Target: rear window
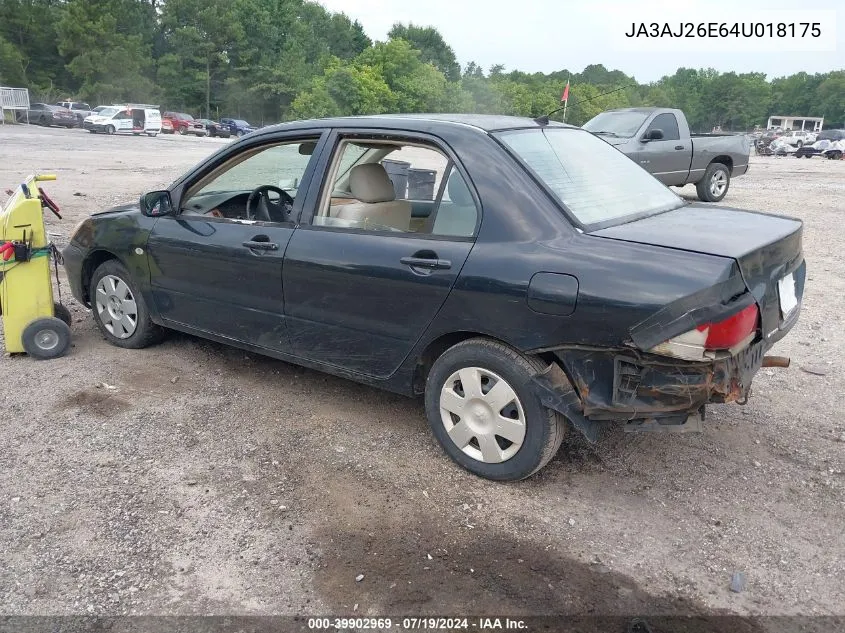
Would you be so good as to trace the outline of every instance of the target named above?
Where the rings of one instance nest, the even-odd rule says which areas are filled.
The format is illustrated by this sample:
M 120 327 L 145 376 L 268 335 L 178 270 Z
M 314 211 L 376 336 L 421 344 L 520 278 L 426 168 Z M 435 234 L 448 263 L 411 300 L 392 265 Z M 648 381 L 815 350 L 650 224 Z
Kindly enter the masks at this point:
M 678 208 L 684 204 L 682 199 L 614 147 L 590 133 L 580 129 L 564 128 L 546 128 L 502 132 L 496 135 L 582 225 L 608 225 L 629 217 L 650 215 Z

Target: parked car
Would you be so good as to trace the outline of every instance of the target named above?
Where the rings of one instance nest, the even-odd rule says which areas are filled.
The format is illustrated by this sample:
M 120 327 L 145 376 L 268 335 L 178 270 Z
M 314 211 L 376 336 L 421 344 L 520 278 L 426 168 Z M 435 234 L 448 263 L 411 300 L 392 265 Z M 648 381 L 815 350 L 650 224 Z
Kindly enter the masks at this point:
M 782 134 L 781 138 L 779 139 L 796 148 L 800 148 L 804 145 L 809 145 L 816 141 L 816 135 L 812 132 L 800 130 L 792 130 Z
M 220 123 L 223 125 L 228 126 L 232 134 L 239 137 L 259 129 L 246 121 L 241 119 L 221 118 Z
M 89 104 L 83 102 L 67 101 L 62 101 L 55 104 L 71 111 L 76 116 L 77 122 L 77 127 L 82 127 L 85 118 L 93 113 Z
M 845 154 L 845 140 L 838 140 L 830 143 L 830 145 L 820 153 L 826 158 L 834 160 L 841 160 Z
M 204 126 L 209 136 L 214 137 L 229 138 L 231 134 L 230 128 L 227 126 L 209 119 L 198 119 L 197 121 Z
M 92 133 L 105 133 L 111 135 L 119 133 L 130 133 L 136 135 L 146 134 L 151 137 L 155 137 L 161 130 L 161 114 L 157 106 L 141 104 L 121 104 L 103 108 L 97 113 L 85 118 L 82 127 Z
M 77 120 L 74 114 L 67 109 L 62 107 L 43 103 L 32 103 L 27 111 L 19 111 L 17 115 L 17 121 L 22 122 L 27 121 L 32 124 L 36 124 L 46 126 L 50 126 L 54 125 L 69 128 L 75 127 Z
M 424 395 L 427 418 L 435 437 L 458 464 L 483 477 L 509 481 L 529 476 L 552 459 L 569 425 L 596 442 L 599 425 L 612 422 L 634 432 L 700 430 L 705 404 L 745 401 L 768 350 L 797 323 L 806 278 L 801 220 L 685 201 L 599 137 L 569 125 L 494 115 L 389 115 L 300 121 L 266 128 L 222 148 L 163 190 L 146 193 L 140 202 L 93 214 L 77 227 L 62 254 L 71 289 L 110 344 L 139 349 L 159 341 L 166 329 L 182 331 L 411 396 Z M 432 177 L 431 186 L 406 199 L 396 195 L 409 184 L 389 180 L 388 160 Z
M 799 158 L 803 157 L 810 158 L 820 154 L 830 148 L 831 144 L 837 141 L 845 140 L 845 130 L 839 129 L 824 130 L 819 133 L 815 142 L 810 145 L 804 145 L 796 150 L 795 156 Z
M 190 114 L 175 112 L 165 112 L 161 117 L 170 121 L 175 132 L 179 133 L 180 135 L 191 134 L 198 136 L 206 136 L 207 132 L 204 125 L 196 120 Z
M 751 144 L 744 135 L 719 135 L 691 134 L 684 112 L 677 109 L 647 107 L 618 109 L 603 112 L 584 124 L 583 128 L 603 138 L 667 185 L 678 186 L 694 183 L 700 200 L 708 202 L 720 202 L 728 192 L 731 178 L 746 174 Z

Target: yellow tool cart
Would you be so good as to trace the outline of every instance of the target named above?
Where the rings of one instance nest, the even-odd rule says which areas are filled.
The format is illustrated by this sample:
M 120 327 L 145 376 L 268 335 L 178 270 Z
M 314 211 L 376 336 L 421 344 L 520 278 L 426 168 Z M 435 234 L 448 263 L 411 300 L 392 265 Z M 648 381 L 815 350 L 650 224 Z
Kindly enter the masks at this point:
M 70 344 L 70 313 L 63 305 L 54 302 L 50 271 L 51 255 L 58 265 L 59 252 L 47 239 L 43 217 L 43 209 L 48 209 L 61 219 L 58 207 L 40 188 L 38 182 L 56 180 L 56 175 L 32 175 L 15 190 L 5 192 L 11 196 L 0 212 L 0 313 L 2 317 L 6 351 L 10 353 L 24 352 L 37 359 L 50 359 L 64 355 Z

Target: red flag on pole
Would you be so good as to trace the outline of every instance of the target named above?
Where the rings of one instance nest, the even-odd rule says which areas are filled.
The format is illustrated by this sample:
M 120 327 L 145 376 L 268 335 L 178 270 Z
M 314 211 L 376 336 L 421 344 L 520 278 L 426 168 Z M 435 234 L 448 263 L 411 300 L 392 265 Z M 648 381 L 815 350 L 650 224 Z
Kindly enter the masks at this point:
M 567 83 L 562 94 L 561 101 L 561 102 L 565 103 L 568 102 L 569 90 L 569 81 L 567 81 Z

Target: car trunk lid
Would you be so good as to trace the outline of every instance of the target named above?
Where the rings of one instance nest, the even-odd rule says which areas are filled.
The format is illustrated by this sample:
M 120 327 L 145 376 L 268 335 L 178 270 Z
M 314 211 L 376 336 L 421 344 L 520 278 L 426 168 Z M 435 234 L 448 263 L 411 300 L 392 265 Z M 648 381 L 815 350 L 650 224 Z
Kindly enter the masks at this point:
M 755 298 L 760 308 L 764 337 L 771 341 L 777 340 L 792 324 L 797 317 L 804 287 L 805 269 L 802 246 L 802 222 L 797 219 L 729 208 L 708 206 L 694 203 L 672 211 L 591 232 L 595 236 L 689 251 L 735 259 L 747 288 Z

